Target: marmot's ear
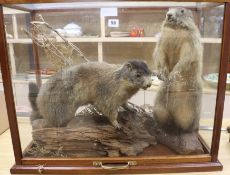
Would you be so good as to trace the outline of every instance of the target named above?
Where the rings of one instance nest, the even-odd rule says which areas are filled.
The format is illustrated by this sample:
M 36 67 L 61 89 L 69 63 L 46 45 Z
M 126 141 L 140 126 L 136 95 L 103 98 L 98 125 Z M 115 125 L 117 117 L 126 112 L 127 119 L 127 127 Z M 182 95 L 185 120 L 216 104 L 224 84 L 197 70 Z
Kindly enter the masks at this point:
M 144 64 L 145 63 L 147 66 L 147 61 L 146 60 L 142 60 Z
M 131 63 L 127 63 L 124 65 L 130 72 L 132 69 L 132 64 Z

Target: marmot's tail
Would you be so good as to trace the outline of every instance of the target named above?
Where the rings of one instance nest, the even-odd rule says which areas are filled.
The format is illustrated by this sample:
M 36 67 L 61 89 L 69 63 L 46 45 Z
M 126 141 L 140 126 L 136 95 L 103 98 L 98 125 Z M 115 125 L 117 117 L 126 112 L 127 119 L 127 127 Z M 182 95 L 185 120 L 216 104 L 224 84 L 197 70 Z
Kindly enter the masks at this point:
M 31 106 L 33 111 L 32 112 L 31 117 L 30 115 L 31 121 L 35 121 L 34 120 L 43 118 L 39 113 L 36 101 L 39 91 L 39 90 L 38 86 L 34 83 L 30 82 L 29 85 L 29 93 L 28 95 Z
M 29 95 L 28 95 L 31 106 L 34 111 L 38 110 L 37 106 L 36 101 L 38 94 L 39 90 L 38 86 L 34 83 L 30 82 L 29 85 Z

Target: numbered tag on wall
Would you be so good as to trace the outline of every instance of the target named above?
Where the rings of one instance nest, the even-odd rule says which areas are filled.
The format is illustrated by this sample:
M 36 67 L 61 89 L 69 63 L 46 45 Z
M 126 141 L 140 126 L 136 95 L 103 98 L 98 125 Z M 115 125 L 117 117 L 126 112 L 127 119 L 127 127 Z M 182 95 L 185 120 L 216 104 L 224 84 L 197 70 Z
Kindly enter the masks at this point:
M 119 27 L 119 20 L 117 19 L 109 19 L 108 22 L 108 27 Z

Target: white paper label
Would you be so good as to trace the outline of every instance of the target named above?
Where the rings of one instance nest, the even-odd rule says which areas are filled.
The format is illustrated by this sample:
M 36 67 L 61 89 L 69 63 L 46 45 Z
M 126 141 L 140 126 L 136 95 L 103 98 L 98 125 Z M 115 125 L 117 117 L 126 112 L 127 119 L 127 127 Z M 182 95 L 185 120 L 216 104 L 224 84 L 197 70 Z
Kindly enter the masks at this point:
M 108 27 L 119 27 L 119 20 L 117 19 L 109 19 L 108 22 Z
M 117 8 L 101 8 L 101 16 L 117 16 L 118 13 Z

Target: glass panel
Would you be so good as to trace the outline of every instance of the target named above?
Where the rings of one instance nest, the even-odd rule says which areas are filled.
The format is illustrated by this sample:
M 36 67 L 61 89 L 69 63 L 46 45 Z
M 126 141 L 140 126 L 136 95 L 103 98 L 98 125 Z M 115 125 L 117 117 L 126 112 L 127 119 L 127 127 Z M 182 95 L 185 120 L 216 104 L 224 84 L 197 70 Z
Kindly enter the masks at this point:
M 103 56 L 105 61 L 109 63 L 117 64 L 121 64 L 125 62 L 126 61 L 134 59 L 139 59 L 143 60 L 147 62 L 149 67 L 153 69 L 152 52 L 153 48 L 154 50 L 154 46 L 152 43 L 134 42 L 129 42 L 121 43 L 111 42 L 113 43 L 108 43 L 105 45 L 103 45 Z
M 166 10 L 157 10 L 153 8 L 148 9 L 144 8 L 131 9 L 127 8 L 125 9 L 119 9 L 118 12 L 119 15 L 116 17 L 106 17 L 105 21 L 106 23 L 106 36 L 110 36 L 111 38 L 111 32 L 125 32 L 129 32 L 136 29 L 144 29 L 143 33 L 142 35 L 146 37 L 152 37 L 156 35 L 160 30 L 163 19 L 164 21 Z M 119 21 L 119 27 L 109 27 L 111 26 L 110 21 L 114 19 L 118 19 Z M 148 25 L 151 24 L 153 25 Z M 112 34 L 113 37 L 113 33 Z
M 36 15 L 38 20 L 38 15 L 42 15 L 48 24 L 49 23 L 54 29 L 58 29 L 58 31 L 66 37 L 68 38 L 79 37 L 77 36 L 86 37 L 98 37 L 100 34 L 100 10 L 98 9 L 90 9 L 90 12 L 83 8 L 84 9 L 78 9 L 67 11 L 59 10 L 62 12 L 56 12 L 48 11 L 40 12 Z M 78 33 L 71 33 L 70 29 L 79 27 L 82 28 L 82 31 Z M 65 29 L 65 28 L 70 30 L 62 30 Z
M 203 63 L 203 83 L 204 81 L 203 87 L 202 110 L 202 117 L 200 122 L 201 128 L 200 133 L 206 140 L 209 146 L 211 146 L 212 129 L 214 122 L 213 118 L 215 113 L 215 108 L 217 88 L 217 77 L 219 70 L 219 66 L 221 49 L 221 45 L 220 40 L 222 36 L 223 15 L 224 9 L 224 5 L 213 7 L 202 10 L 200 14 L 201 16 L 201 34 L 203 38 L 212 38 L 212 42 L 208 42 L 204 44 Z
M 214 119 L 217 88 L 217 77 L 219 70 L 223 17 L 223 4 L 196 3 L 154 2 L 117 2 L 89 3 L 79 2 L 79 3 L 15 5 L 21 7 L 36 10 L 35 20 L 30 24 L 31 16 L 28 12 L 4 8 L 6 29 L 9 35 L 7 39 L 15 102 L 22 145 L 26 157 L 99 157 L 150 156 L 188 154 L 196 153 L 207 154 L 197 136 L 197 131 L 209 146 L 211 145 L 212 130 Z M 189 148 L 182 145 L 193 146 L 194 152 L 189 152 Z M 193 143 L 200 145 L 194 148 Z M 41 79 L 41 88 L 39 83 Z

